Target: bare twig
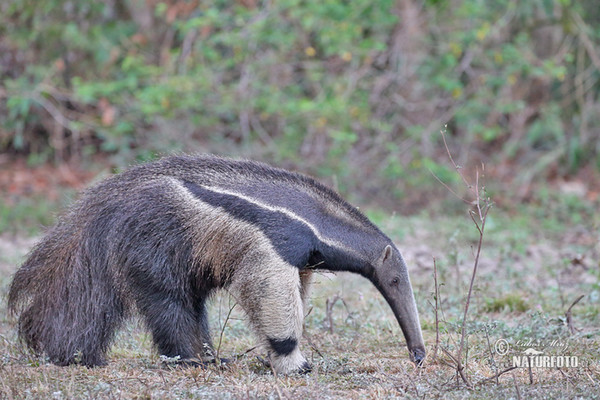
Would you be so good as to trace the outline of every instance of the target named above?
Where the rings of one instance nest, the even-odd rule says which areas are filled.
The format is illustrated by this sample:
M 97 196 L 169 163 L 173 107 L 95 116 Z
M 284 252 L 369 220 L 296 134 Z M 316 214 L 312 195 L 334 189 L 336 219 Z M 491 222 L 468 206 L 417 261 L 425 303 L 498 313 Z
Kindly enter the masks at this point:
M 441 346 L 442 351 L 454 362 L 456 363 L 457 361 L 456 357 L 447 349 L 445 347 Z
M 514 383 L 517 396 L 517 400 L 521 400 L 521 395 L 520 390 L 515 377 L 514 374 L 511 374 L 513 378 L 513 381 Z
M 577 330 L 574 325 L 573 323 L 571 310 L 577 303 L 583 299 L 584 295 L 580 295 L 571 305 L 565 313 L 567 324 L 569 328 L 571 335 L 575 334 Z
M 478 384 L 480 384 L 488 381 L 495 380 L 499 377 L 505 373 L 513 370 L 517 368 L 519 368 L 515 366 L 511 367 L 510 367 L 499 372 L 490 377 L 484 379 L 478 382 Z
M 489 207 L 485 207 L 484 213 L 481 218 L 481 227 L 476 224 L 480 233 L 480 237 L 478 243 L 477 251 L 475 257 L 471 279 L 465 305 L 461 333 L 461 340 L 459 350 L 459 356 L 458 358 L 460 362 L 460 356 L 463 350 L 464 340 L 466 329 L 466 321 L 475 280 L 482 246 L 483 243 L 484 231 L 488 210 L 489 212 Z
M 233 310 L 236 306 L 238 302 L 234 302 L 232 306 L 230 308 L 223 324 L 222 327 L 219 338 L 218 346 L 217 347 L 215 359 L 215 363 L 219 363 L 220 361 L 220 356 L 219 358 L 221 346 L 225 328 L 228 322 L 230 317 Z
M 243 357 L 253 351 L 259 347 L 260 346 L 254 346 L 244 351 L 243 353 L 235 355 L 234 357 L 237 359 L 239 359 Z
M 338 295 L 340 294 L 336 294 L 333 298 L 328 298 L 326 301 L 326 314 L 328 322 L 328 327 L 329 333 L 333 333 L 333 320 L 332 316 L 333 308 L 337 301 L 341 299 L 341 301 L 345 307 L 347 312 L 350 314 L 350 312 L 347 304 L 343 298 Z
M 456 373 L 457 385 L 458 387 L 459 383 L 458 377 L 460 377 L 468 388 L 472 388 L 473 387 L 471 383 L 464 372 L 464 368 L 458 359 L 447 350 L 445 348 L 441 347 L 444 352 L 454 363 L 450 363 L 444 360 L 441 361 L 448 366 L 454 369 Z
M 570 384 L 574 385 L 574 383 L 572 379 L 560 368 L 556 368 Z
M 446 151 L 449 158 L 452 164 L 463 181 L 467 187 L 468 189 L 472 189 L 472 185 L 470 184 L 462 173 L 461 170 L 461 166 L 457 165 L 452 156 L 448 146 L 447 143 L 445 136 L 445 131 L 441 131 L 441 134 Z
M 311 336 L 306 332 L 304 332 L 303 335 L 309 345 L 320 357 L 324 359 L 325 357 L 314 343 L 312 340 Z
M 463 353 L 465 349 L 466 327 L 467 317 L 480 258 L 484 235 L 485 226 L 488 213 L 491 207 L 491 203 L 490 199 L 486 197 L 482 199 L 481 194 L 486 192 L 484 188 L 480 187 L 479 170 L 476 171 L 475 180 L 475 185 L 471 184 L 462 172 L 462 168 L 455 162 L 447 143 L 444 130 L 441 133 L 444 145 L 450 161 L 466 186 L 469 191 L 471 191 L 475 198 L 474 203 L 476 211 L 470 211 L 469 214 L 473 222 L 479 233 L 479 237 L 468 293 L 465 302 L 462 324 L 461 325 L 461 335 L 460 344 L 456 356 L 452 357 L 456 364 L 455 367 L 457 373 L 468 387 L 472 387 L 471 383 L 468 379 L 464 371 L 466 365 L 463 365 Z M 484 170 L 484 165 L 481 169 Z
M 411 375 L 408 374 L 404 367 L 400 364 L 399 365 L 401 370 L 403 374 L 407 377 L 415 392 L 416 398 L 420 397 L 420 393 L 419 392 L 418 387 L 414 381 L 414 380 Z M 391 380 L 395 380 L 397 379 L 391 376 L 391 375 L 386 373 L 383 371 L 380 372 Z M 396 386 L 396 390 L 398 390 L 397 385 L 394 386 Z
M 429 170 L 429 171 L 434 178 L 450 192 L 456 197 L 462 201 L 467 204 L 470 204 L 470 202 L 459 195 L 451 188 L 445 183 L 430 169 Z
M 457 376 L 457 385 L 458 383 L 458 375 L 461 378 L 468 388 L 472 388 L 473 386 L 469 380 L 464 372 L 464 368 L 461 363 L 459 359 L 448 351 L 448 350 L 443 347 L 441 347 L 444 352 L 453 362 L 453 364 L 447 362 L 447 361 L 443 360 L 444 363 L 452 368 L 456 370 Z
M 596 383 L 592 376 L 590 375 L 589 370 L 590 369 L 589 364 L 588 366 L 585 371 L 584 371 L 589 380 L 594 384 L 596 384 Z
M 488 351 L 489 349 L 491 363 L 495 371 L 499 370 L 496 364 L 494 356 L 494 352 L 492 349 L 492 347 L 489 339 L 489 335 L 487 327 L 486 327 L 485 331 L 487 346 L 488 344 Z M 499 384 L 498 378 L 496 376 L 496 384 Z
M 280 400 L 282 400 L 288 397 L 283 395 L 282 391 L 279 384 L 279 377 L 276 370 L 274 369 L 273 364 L 274 363 L 269 362 L 269 367 L 271 368 L 274 378 L 274 383 L 276 391 Z
M 438 316 L 439 302 L 439 289 L 437 277 L 437 269 L 436 260 L 434 256 L 433 260 L 434 270 L 434 286 L 435 306 L 434 311 L 435 309 L 435 325 L 436 335 L 434 351 L 433 356 L 433 360 L 436 360 L 440 341 L 439 332 L 439 320 Z

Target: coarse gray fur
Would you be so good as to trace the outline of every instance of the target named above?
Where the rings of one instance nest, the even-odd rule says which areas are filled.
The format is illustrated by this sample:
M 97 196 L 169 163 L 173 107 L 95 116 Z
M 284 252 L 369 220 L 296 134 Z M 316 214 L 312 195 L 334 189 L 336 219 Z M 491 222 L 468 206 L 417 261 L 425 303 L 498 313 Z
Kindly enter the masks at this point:
M 210 357 L 211 341 L 206 313 L 206 300 L 215 289 L 226 287 L 244 309 L 257 336 L 268 352 L 273 367 L 281 374 L 311 369 L 299 348 L 306 297 L 312 269 L 356 272 L 371 280 L 388 301 L 404 333 L 411 358 L 419 364 L 426 356 L 417 311 L 405 263 L 395 245 L 361 213 L 334 192 L 309 177 L 249 161 L 239 161 L 211 156 L 176 156 L 137 166 L 103 181 L 84 192 L 80 198 L 34 248 L 14 277 L 9 294 L 9 309 L 19 314 L 19 336 L 35 351 L 47 354 L 52 362 L 61 365 L 76 363 L 90 366 L 102 364 L 117 328 L 135 309 L 143 316 L 160 354 L 185 360 L 205 360 Z

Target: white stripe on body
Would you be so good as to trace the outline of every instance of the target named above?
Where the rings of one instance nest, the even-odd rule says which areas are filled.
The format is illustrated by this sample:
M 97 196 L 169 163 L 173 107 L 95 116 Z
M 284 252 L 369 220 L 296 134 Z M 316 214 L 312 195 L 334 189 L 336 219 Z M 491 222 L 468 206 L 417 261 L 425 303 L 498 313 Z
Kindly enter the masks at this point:
M 250 203 L 258 207 L 274 212 L 280 212 L 293 219 L 307 226 L 320 241 L 330 246 L 332 246 L 353 254 L 359 259 L 364 259 L 363 255 L 354 249 L 346 246 L 342 243 L 336 240 L 326 237 L 320 232 L 318 228 L 304 218 L 298 215 L 291 210 L 283 207 L 271 205 L 249 196 L 218 187 L 211 186 L 199 185 L 205 189 L 217 193 L 237 197 Z

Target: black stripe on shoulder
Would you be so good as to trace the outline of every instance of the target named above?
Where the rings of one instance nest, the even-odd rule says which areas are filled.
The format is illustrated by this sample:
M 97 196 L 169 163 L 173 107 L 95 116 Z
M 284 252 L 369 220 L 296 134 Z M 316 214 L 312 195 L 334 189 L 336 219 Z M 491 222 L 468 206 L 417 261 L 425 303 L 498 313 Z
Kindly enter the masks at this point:
M 297 346 L 297 340 L 289 337 L 285 339 L 278 339 L 268 338 L 269 343 L 271 347 L 278 355 L 282 355 L 284 356 L 289 354 L 293 352 Z
M 210 155 L 201 156 L 171 156 L 150 164 L 143 164 L 140 169 L 144 170 L 152 166 L 155 172 L 161 174 L 165 173 L 185 179 L 194 176 L 201 180 L 195 182 L 206 182 L 216 181 L 236 175 L 242 182 L 245 176 L 256 181 L 273 182 L 285 185 L 308 190 L 314 194 L 324 202 L 333 203 L 335 207 L 344 212 L 364 227 L 378 232 L 379 230 L 368 218 L 357 209 L 346 201 L 336 192 L 312 177 L 304 174 L 279 168 L 260 162 L 248 160 L 232 159 Z M 217 176 L 213 179 L 207 175 L 209 171 Z M 135 167 L 129 171 L 139 169 Z
M 183 181 L 184 187 L 200 200 L 210 205 L 221 209 L 236 219 L 244 221 L 260 229 L 263 234 L 267 237 L 281 258 L 290 264 L 302 269 L 307 263 L 311 253 L 316 246 L 318 240 L 309 227 L 302 222 L 292 218 L 282 212 L 276 211 L 261 207 L 233 194 L 221 193 L 188 181 Z

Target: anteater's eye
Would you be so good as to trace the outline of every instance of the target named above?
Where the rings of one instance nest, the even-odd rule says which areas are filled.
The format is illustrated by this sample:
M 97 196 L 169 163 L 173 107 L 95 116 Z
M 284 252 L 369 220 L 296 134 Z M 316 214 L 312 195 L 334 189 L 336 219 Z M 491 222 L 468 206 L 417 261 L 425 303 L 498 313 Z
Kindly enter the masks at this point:
M 393 285 L 397 285 L 399 282 L 399 278 L 395 277 L 397 278 L 393 278 L 392 283 Z

